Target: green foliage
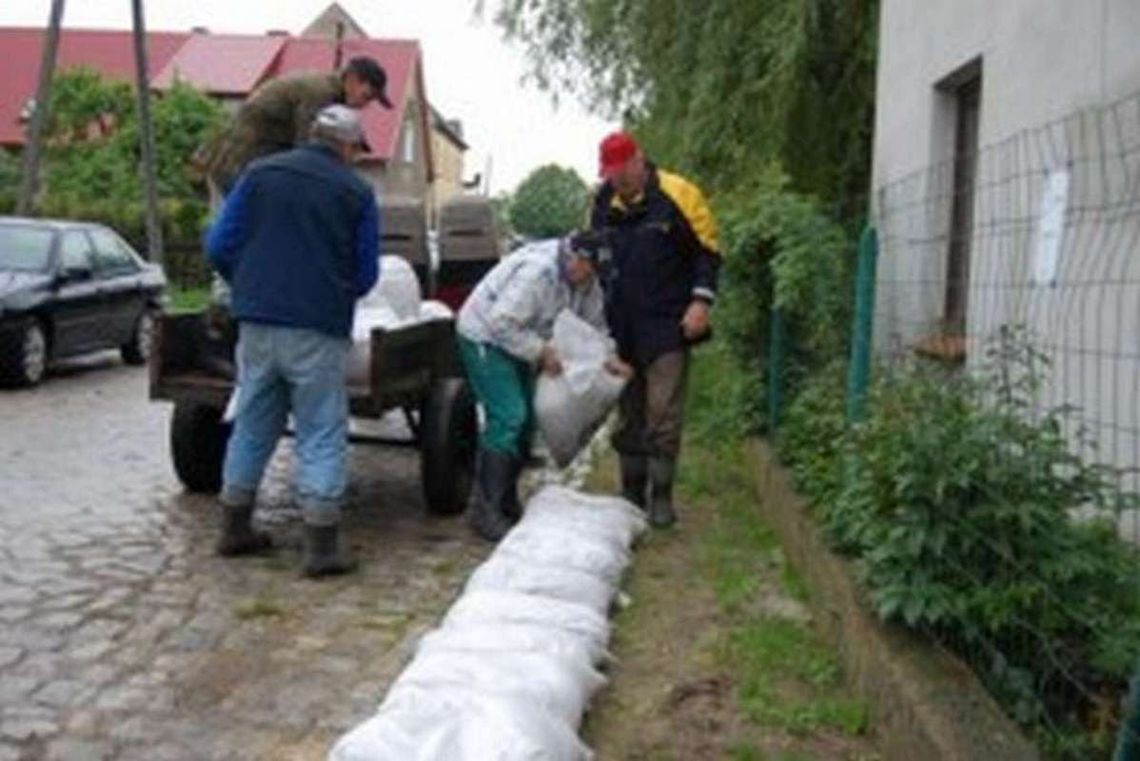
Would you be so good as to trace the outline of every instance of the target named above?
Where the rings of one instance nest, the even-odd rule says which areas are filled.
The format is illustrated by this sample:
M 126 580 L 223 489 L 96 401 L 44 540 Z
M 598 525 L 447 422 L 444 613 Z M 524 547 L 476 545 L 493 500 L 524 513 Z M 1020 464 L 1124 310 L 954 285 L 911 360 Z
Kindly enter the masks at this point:
M 772 169 L 751 189 L 727 197 L 719 208 L 725 252 L 721 295 L 715 315 L 717 331 L 727 342 L 740 365 L 752 369 L 760 379 L 765 377 L 771 310 L 777 306 L 782 310 L 788 334 L 789 353 L 785 358 L 785 384 L 793 397 L 807 374 L 846 352 L 852 310 L 854 245 L 841 226 L 830 219 L 813 199 L 787 191 L 783 177 Z
M 15 205 L 21 180 L 21 163 L 19 157 L 3 149 L 0 149 L 0 213 L 8 213 Z
M 573 169 L 551 164 L 536 169 L 521 182 L 515 192 L 509 206 L 509 219 L 513 230 L 521 235 L 538 239 L 562 236 L 582 227 L 585 222 L 589 191 L 585 183 Z
M 882 373 L 872 390 L 869 419 L 836 445 L 841 398 L 836 381 L 814 383 L 792 406 L 785 425 L 785 452 L 835 544 L 858 558 L 858 568 L 879 614 L 928 634 L 958 651 L 971 664 L 1013 717 L 1031 728 L 1062 758 L 1090 758 L 1112 738 L 1109 732 L 1087 732 L 1082 717 L 1096 708 L 1090 697 L 1121 690 L 1140 649 L 1140 553 L 1117 536 L 1116 525 L 1125 503 L 1110 472 L 1072 454 L 1065 432 L 1072 422 L 1065 410 L 1038 411 L 1036 395 L 1045 363 L 1019 331 L 1009 331 L 989 352 L 989 367 L 982 378 L 947 375 L 943 369 L 915 366 Z
M 826 216 L 813 199 L 787 191 L 781 178 L 770 170 L 756 187 L 729 198 L 721 215 L 725 248 L 724 288 L 727 307 L 720 323 L 735 351 L 742 357 L 756 357 L 767 339 L 770 308 L 779 306 L 789 324 L 792 341 L 799 351 L 816 358 L 830 358 L 844 353 L 851 311 L 851 279 L 854 257 L 853 245 L 843 228 Z
M 107 80 L 92 70 L 80 68 L 61 73 L 54 84 L 46 138 L 44 203 L 136 202 L 143 197 L 139 169 L 139 130 L 133 90 L 127 83 Z M 223 124 L 222 106 L 187 85 L 177 82 L 170 90 L 153 99 L 152 116 L 156 148 L 156 169 L 160 198 L 183 200 L 204 197 L 204 185 L 191 166 L 194 153 Z
M 775 160 L 789 173 L 792 189 L 814 195 L 853 227 L 865 211 L 874 87 L 877 2 L 871 0 L 542 0 L 500 0 L 495 18 L 509 38 L 522 43 L 534 81 L 553 92 L 576 92 L 598 111 L 623 116 L 658 161 L 699 177 L 716 191 L 744 186 Z
M 821 504 L 830 504 L 843 486 L 842 454 L 846 432 L 845 405 L 845 364 L 837 360 L 808 379 L 785 411 L 780 434 L 779 446 L 781 457 L 790 465 L 798 488 L 810 495 Z

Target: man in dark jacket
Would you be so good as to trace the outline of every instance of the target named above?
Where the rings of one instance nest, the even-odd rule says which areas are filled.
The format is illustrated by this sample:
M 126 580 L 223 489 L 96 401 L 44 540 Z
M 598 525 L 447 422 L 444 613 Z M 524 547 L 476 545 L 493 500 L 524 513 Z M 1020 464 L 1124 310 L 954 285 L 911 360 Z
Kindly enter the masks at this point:
M 322 108 L 312 125 L 312 143 L 253 162 L 235 185 L 208 234 L 207 247 L 212 264 L 232 288 L 232 311 L 240 326 L 236 418 L 226 452 L 221 500 L 225 516 L 218 552 L 226 556 L 256 553 L 268 547 L 268 536 L 254 530 L 251 521 L 256 491 L 290 413 L 295 422 L 297 464 L 295 490 L 305 523 L 305 575 L 314 576 L 348 572 L 354 565 L 344 556 L 339 526 L 346 476 L 348 408 L 345 373 L 355 301 L 370 290 L 378 278 L 379 227 L 376 200 L 369 186 L 352 172 L 350 164 L 364 142 L 357 111 L 341 104 Z
M 600 145 L 600 173 L 604 181 L 594 197 L 590 226 L 607 233 L 613 254 L 610 276 L 606 281 L 607 315 L 620 357 L 634 366 L 636 374 L 623 395 L 619 408 L 620 420 L 613 442 L 621 457 L 623 496 L 648 511 L 652 525 L 665 528 L 676 522 L 672 493 L 676 462 L 680 449 L 690 346 L 709 336 L 709 312 L 715 300 L 720 261 L 715 221 L 700 189 L 680 176 L 660 170 L 647 161 L 633 137 L 619 131 L 606 137 Z
M 318 111 L 329 104 L 340 103 L 358 110 L 374 100 L 389 110 L 392 105 L 386 93 L 387 74 L 375 59 L 365 56 L 353 57 L 339 73 L 311 73 L 275 79 L 261 86 L 243 103 L 226 129 L 205 152 L 204 159 L 209 176 L 222 193 L 228 193 L 237 177 L 249 162 L 257 158 L 292 148 L 307 139 L 310 126 Z

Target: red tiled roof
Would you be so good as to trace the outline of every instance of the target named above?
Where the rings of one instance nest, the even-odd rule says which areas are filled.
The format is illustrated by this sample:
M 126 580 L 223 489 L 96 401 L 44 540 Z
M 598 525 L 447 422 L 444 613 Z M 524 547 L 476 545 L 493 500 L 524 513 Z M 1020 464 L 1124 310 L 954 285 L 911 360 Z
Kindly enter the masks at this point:
M 147 35 L 152 88 L 167 88 L 177 76 L 216 96 L 246 96 L 268 78 L 308 71 L 332 71 L 336 49 L 331 40 L 273 35 L 265 36 L 152 32 Z M 387 95 L 395 108 L 387 110 L 374 103 L 365 108 L 361 116 L 374 159 L 387 160 L 397 154 L 399 134 L 410 95 L 425 103 L 419 43 L 409 40 L 370 40 L 352 39 L 343 41 L 342 54 L 345 61 L 356 55 L 372 55 L 385 69 L 388 76 Z M 25 136 L 18 116 L 28 98 L 35 96 L 43 33 L 40 29 L 0 28 L 0 145 L 21 145 Z M 131 78 L 135 69 L 130 31 L 63 30 L 57 71 L 84 64 L 115 78 Z M 419 113 L 424 135 L 430 134 L 426 107 Z M 424 140 L 424 149 L 430 151 L 430 140 Z M 429 173 L 433 162 L 428 154 Z
M 170 87 L 176 78 L 204 91 L 219 95 L 243 95 L 249 93 L 265 78 L 287 41 L 283 36 L 250 36 L 203 34 L 193 34 L 161 69 L 152 65 L 152 71 L 158 71 L 151 81 L 153 88 L 162 89 Z
M 43 30 L 30 28 L 0 28 L 0 145 L 20 145 L 23 141 L 25 131 L 18 117 L 27 100 L 34 97 L 42 54 Z M 131 79 L 134 75 L 134 56 L 130 31 L 65 30 L 61 35 L 57 70 L 86 65 L 116 79 Z M 156 32 L 148 35 L 148 62 L 153 71 L 165 65 L 190 35 L 183 33 Z

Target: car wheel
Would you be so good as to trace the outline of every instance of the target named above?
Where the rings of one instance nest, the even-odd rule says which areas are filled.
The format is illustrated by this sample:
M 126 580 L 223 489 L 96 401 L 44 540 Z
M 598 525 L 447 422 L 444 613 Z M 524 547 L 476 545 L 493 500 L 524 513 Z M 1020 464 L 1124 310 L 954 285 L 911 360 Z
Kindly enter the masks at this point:
M 135 324 L 130 340 L 120 347 L 122 358 L 127 364 L 136 365 L 146 364 L 151 352 L 155 328 L 155 316 L 153 310 L 147 309 L 142 312 Z
M 7 346 L 0 355 L 0 380 L 9 385 L 22 386 L 34 386 L 42 380 L 46 372 L 48 355 L 48 346 L 46 333 L 43 326 L 38 320 L 28 319 L 21 328 L 13 332 Z

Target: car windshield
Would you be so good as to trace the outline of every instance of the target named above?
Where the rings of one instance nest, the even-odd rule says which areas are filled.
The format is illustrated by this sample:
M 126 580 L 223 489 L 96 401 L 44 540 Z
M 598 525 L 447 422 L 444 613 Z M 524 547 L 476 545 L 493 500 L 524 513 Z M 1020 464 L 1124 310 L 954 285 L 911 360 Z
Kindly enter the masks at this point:
M 54 233 L 49 229 L 27 225 L 0 225 L 0 271 L 15 271 L 42 272 L 48 269 L 52 242 Z

